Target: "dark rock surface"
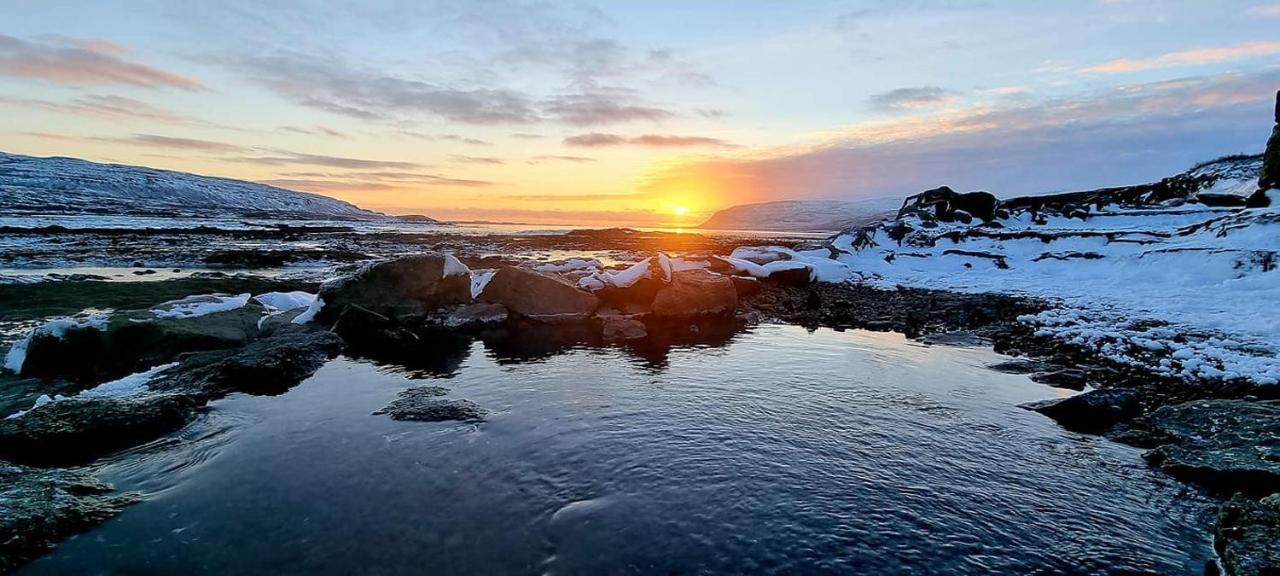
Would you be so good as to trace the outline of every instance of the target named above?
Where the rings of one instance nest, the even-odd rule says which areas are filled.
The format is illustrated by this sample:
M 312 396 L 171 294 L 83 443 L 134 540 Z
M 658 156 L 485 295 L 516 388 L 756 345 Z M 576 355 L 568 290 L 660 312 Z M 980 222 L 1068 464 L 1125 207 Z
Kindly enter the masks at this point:
M 1193 401 L 1159 408 L 1149 415 L 1149 424 L 1155 432 L 1174 441 L 1152 450 L 1145 455 L 1149 461 L 1174 476 L 1217 489 L 1264 494 L 1280 491 L 1280 401 L 1214 400 Z
M 323 285 L 318 296 L 326 303 L 316 319 L 322 322 L 332 322 L 347 306 L 356 305 L 389 317 L 420 315 L 441 307 L 471 302 L 469 274 L 445 276 L 445 256 L 437 254 L 422 254 L 380 262 L 361 269 L 351 276 Z
M 1088 374 L 1083 370 L 1071 368 L 1065 368 L 1063 369 L 1047 372 L 1038 373 L 1030 377 L 1033 381 L 1059 388 L 1069 389 L 1079 391 L 1084 390 L 1088 380 Z
M 599 315 L 602 337 L 605 342 L 616 342 L 640 339 L 648 336 L 646 324 L 634 317 L 620 314 Z
M 585 320 L 600 306 L 600 300 L 596 296 L 577 287 L 558 277 L 522 268 L 509 266 L 498 270 L 478 298 L 482 302 L 501 304 L 513 313 L 542 322 L 572 322 Z
M 1225 573 L 1230 576 L 1273 576 L 1280 573 L 1280 494 L 1275 494 L 1256 500 L 1238 493 L 1220 508 L 1214 535 L 1214 546 L 1219 555 Z
M 171 361 L 184 352 L 233 348 L 245 344 L 259 333 L 258 322 L 265 310 L 262 306 L 253 301 L 238 309 L 187 318 L 157 318 L 148 310 L 128 311 L 112 315 L 104 329 L 85 327 L 68 329 L 62 337 L 50 335 L 36 335 L 29 345 L 21 373 L 28 376 L 59 377 L 80 381 L 102 381 L 114 379 Z
M 1053 419 L 1066 429 L 1088 433 L 1101 433 L 1120 422 L 1138 416 L 1141 411 L 1138 394 L 1131 390 L 1115 389 L 1098 389 L 1062 399 L 1030 403 L 1021 407 L 1039 412 Z
M 1280 92 L 1277 92 L 1275 118 L 1275 125 L 1266 146 L 1263 158 L 1263 164 L 1259 179 L 1259 189 L 1264 190 L 1275 188 L 1280 188 Z
M 702 270 L 685 270 L 673 274 L 671 283 L 664 287 L 656 294 L 652 306 L 653 316 L 661 318 L 687 318 L 703 316 L 729 315 L 733 313 L 737 305 L 737 290 L 731 278 Z
M 220 397 L 233 392 L 241 392 L 258 395 L 274 395 L 288 390 L 313 374 L 341 350 L 343 342 L 337 335 L 330 332 L 304 327 L 295 327 L 266 338 L 262 338 L 236 350 L 194 354 L 183 358 L 173 376 L 164 375 L 150 385 L 153 390 L 178 392 L 208 398 Z
M 44 466 L 85 464 L 103 455 L 148 441 L 181 428 L 189 419 L 199 405 L 197 400 L 182 394 L 147 394 L 142 396 L 127 398 L 65 398 L 32 409 L 21 417 L 0 420 L 0 458 L 18 463 Z
M 438 397 L 448 394 L 448 390 L 440 387 L 429 386 L 408 389 L 400 393 L 398 398 L 382 409 L 373 414 L 388 414 L 393 420 L 432 422 L 454 420 L 472 422 L 482 421 L 486 414 L 485 410 L 473 402 L 463 399 L 444 400 Z
M 443 319 L 442 323 L 445 327 L 459 329 L 470 329 L 501 325 L 506 322 L 509 316 L 507 309 L 500 304 L 484 303 L 474 303 L 461 306 L 453 310 Z
M 127 506 L 138 501 L 138 497 L 131 494 L 112 494 L 109 486 L 78 470 L 30 468 L 0 461 L 0 574 L 8 574 L 23 564 L 47 552 L 63 539 L 85 531 L 115 516 Z

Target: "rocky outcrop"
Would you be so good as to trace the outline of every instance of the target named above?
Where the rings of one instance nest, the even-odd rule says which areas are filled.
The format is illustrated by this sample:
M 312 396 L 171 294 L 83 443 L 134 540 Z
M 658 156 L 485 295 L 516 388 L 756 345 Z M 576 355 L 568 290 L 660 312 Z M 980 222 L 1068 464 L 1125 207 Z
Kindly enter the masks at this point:
M 22 464 L 43 465 L 73 465 L 84 464 L 109 453 L 145 442 L 181 428 L 195 411 L 199 403 L 190 396 L 178 394 L 149 394 L 130 398 L 65 398 L 32 409 L 20 417 L 0 420 L 0 458 Z
M 74 470 L 33 468 L 0 462 L 0 574 L 8 574 L 23 564 L 49 551 L 60 541 L 72 535 L 83 532 L 115 516 L 127 506 L 138 501 L 138 497 L 132 494 L 111 494 L 111 487 L 79 471 Z
M 171 361 L 184 352 L 233 348 L 245 344 L 259 333 L 258 323 L 265 309 L 253 301 L 239 308 L 192 317 L 157 317 L 149 310 L 128 311 L 114 314 L 101 326 L 80 326 L 67 329 L 56 335 L 37 330 L 28 345 L 21 373 L 26 376 L 59 377 L 79 381 L 100 381 L 114 379 Z
M 977 218 L 987 222 L 993 219 L 999 202 L 993 194 L 983 191 L 964 193 L 957 193 L 945 185 L 907 198 L 899 212 L 899 216 L 912 212 L 931 214 L 933 219 L 946 222 L 958 221 L 968 223 Z
M 1277 92 L 1277 97 L 1275 115 L 1275 123 L 1264 153 L 1261 173 L 1259 177 L 1259 186 L 1260 190 L 1280 188 L 1280 92 Z
M 367 266 L 348 277 L 322 285 L 319 297 L 325 303 L 316 319 L 322 322 L 332 322 L 349 306 L 355 305 L 388 317 L 399 317 L 421 315 L 443 307 L 471 302 L 470 273 L 459 264 L 448 266 L 452 257 L 438 254 L 422 254 L 380 262 Z
M 1213 399 L 1195 401 L 1159 408 L 1150 414 L 1149 422 L 1154 432 L 1173 441 L 1150 451 L 1144 457 L 1173 476 L 1214 488 L 1260 494 L 1280 491 L 1280 401 L 1221 400 Z
M 656 293 L 652 306 L 652 314 L 659 318 L 689 318 L 693 317 L 727 315 L 732 314 L 737 305 L 737 290 L 731 278 L 703 270 L 686 270 L 673 273 L 671 282 Z
M 382 409 L 373 413 L 378 415 L 385 414 L 395 420 L 429 422 L 454 420 L 470 422 L 482 421 L 486 414 L 485 410 L 473 402 L 463 399 L 453 399 L 447 400 L 438 398 L 448 394 L 448 390 L 440 387 L 428 386 L 406 389 L 399 394 L 398 398 Z
M 1141 409 L 1138 396 L 1133 390 L 1113 389 L 1098 389 L 1065 398 L 1025 404 L 1021 407 L 1041 413 L 1051 418 L 1067 429 L 1087 433 L 1102 433 L 1118 423 L 1138 415 Z
M 1214 536 L 1214 545 L 1225 573 L 1230 576 L 1268 576 L 1280 574 L 1280 494 L 1273 494 L 1258 501 L 1243 495 L 1236 495 L 1220 508 Z
M 154 390 L 174 391 L 206 398 L 217 398 L 233 392 L 239 392 L 257 395 L 274 395 L 288 390 L 313 374 L 342 349 L 342 340 L 334 333 L 312 329 L 295 327 L 272 336 L 255 341 L 237 350 L 199 353 L 183 358 L 180 369 L 172 376 L 163 376 L 149 386 Z
M 552 323 L 584 321 L 600 306 L 600 301 L 596 296 L 577 287 L 558 277 L 519 267 L 508 266 L 497 270 L 478 298 L 482 302 L 501 304 L 511 312 L 533 320 Z

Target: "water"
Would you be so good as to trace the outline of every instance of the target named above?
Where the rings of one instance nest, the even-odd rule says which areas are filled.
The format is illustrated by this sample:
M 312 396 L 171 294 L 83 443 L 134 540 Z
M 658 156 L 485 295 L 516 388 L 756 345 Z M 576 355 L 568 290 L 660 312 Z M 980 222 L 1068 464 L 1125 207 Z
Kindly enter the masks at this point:
M 24 574 L 944 574 L 1199 574 L 1211 553 L 1208 534 L 1210 504 L 1185 487 L 1146 468 L 1135 449 L 1066 431 L 1015 404 L 1059 393 L 1024 378 L 984 369 L 1002 358 L 977 348 L 925 347 L 893 334 L 762 326 L 711 345 L 680 345 L 639 350 L 463 341 L 408 370 L 339 358 L 292 391 L 277 397 L 237 396 L 218 402 L 182 434 L 111 462 L 103 474 L 120 488 L 145 491 L 150 499 L 28 566 Z M 486 423 L 402 423 L 371 414 L 408 386 L 440 385 L 491 410 Z

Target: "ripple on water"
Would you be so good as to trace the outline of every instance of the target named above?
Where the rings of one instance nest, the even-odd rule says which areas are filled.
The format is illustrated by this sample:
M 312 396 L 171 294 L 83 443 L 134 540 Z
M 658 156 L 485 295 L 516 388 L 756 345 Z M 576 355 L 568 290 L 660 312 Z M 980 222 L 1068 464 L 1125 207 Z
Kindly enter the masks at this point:
M 1061 430 L 1044 417 L 1015 406 L 1054 393 L 1024 377 L 983 369 L 1001 359 L 982 349 L 919 346 L 894 335 L 763 326 L 709 349 L 679 347 L 641 361 L 619 349 L 576 345 L 535 349 L 526 363 L 508 341 L 474 343 L 454 362 L 441 386 L 492 411 L 483 424 L 397 422 L 370 414 L 429 373 L 403 373 L 348 359 L 334 360 L 307 382 L 278 398 L 230 397 L 176 439 L 115 459 L 106 468 L 120 487 L 160 493 L 87 536 L 73 540 L 26 569 L 29 574 L 116 572 L 255 574 L 431 573 L 436 574 L 744 574 L 1094 574 L 1197 573 L 1211 553 L 1207 533 L 1209 502 L 1146 467 L 1135 449 Z

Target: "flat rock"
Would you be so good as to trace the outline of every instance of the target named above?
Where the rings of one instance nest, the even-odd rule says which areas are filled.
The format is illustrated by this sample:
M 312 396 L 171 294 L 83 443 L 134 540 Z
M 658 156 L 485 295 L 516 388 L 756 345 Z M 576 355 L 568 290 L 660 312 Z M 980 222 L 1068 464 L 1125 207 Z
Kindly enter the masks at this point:
M 660 318 L 689 318 L 703 316 L 715 316 L 732 314 L 737 306 L 737 291 L 732 280 L 728 277 L 700 269 L 680 271 L 673 273 L 671 282 L 656 293 L 652 306 L 653 315 Z
M 1031 380 L 1054 387 L 1079 391 L 1084 389 L 1088 380 L 1088 374 L 1083 370 L 1071 368 L 1066 368 L 1054 371 L 1038 373 L 1031 376 Z
M 189 396 L 174 394 L 147 394 L 142 396 L 123 398 L 65 398 L 32 409 L 20 417 L 0 420 L 0 458 L 16 463 L 47 466 L 74 465 L 88 463 L 99 457 L 152 440 L 183 427 L 198 407 L 198 402 Z
M 396 317 L 425 314 L 441 307 L 471 302 L 470 271 L 446 275 L 446 256 L 438 254 L 421 254 L 376 263 L 363 268 L 351 276 L 323 284 L 318 297 L 325 303 L 317 317 L 320 322 L 333 322 L 347 306 L 355 305 L 388 317 Z
M 388 414 L 392 419 L 402 421 L 418 421 L 429 422 L 454 420 L 473 422 L 485 420 L 486 411 L 475 403 L 464 399 L 455 399 L 447 400 L 438 398 L 448 393 L 447 389 L 433 386 L 406 389 L 400 393 L 398 398 L 382 409 L 373 414 Z
M 1280 491 L 1280 401 L 1218 400 L 1198 400 L 1157 409 L 1149 417 L 1149 424 L 1158 433 L 1172 439 L 1172 443 L 1155 448 L 1143 455 L 1151 462 L 1172 475 L 1218 489 L 1264 494 Z
M 502 304 L 484 303 L 474 303 L 458 307 L 450 312 L 443 322 L 446 327 L 453 328 L 477 328 L 500 325 L 508 319 L 509 315 L 507 310 Z
M 600 317 L 602 334 L 602 338 L 607 342 L 615 342 L 642 339 L 648 335 L 646 325 L 636 317 L 620 315 L 608 315 Z
M 1232 576 L 1264 576 L 1280 574 L 1280 494 L 1273 494 L 1260 500 L 1255 500 L 1243 495 L 1236 495 L 1220 508 L 1214 536 L 1214 545 L 1226 574 Z
M 294 327 L 266 338 L 262 338 L 236 350 L 202 353 L 184 357 L 178 369 L 168 371 L 149 386 L 154 390 L 180 392 L 205 398 L 217 398 L 235 391 L 258 395 L 274 395 L 286 391 L 312 375 L 329 360 L 340 352 L 343 342 L 336 334 L 322 330 Z
M 134 494 L 111 494 L 111 487 L 81 472 L 74 470 L 33 468 L 0 462 L 0 574 L 11 573 L 23 564 L 49 551 L 59 542 L 70 536 L 86 531 L 115 516 L 127 506 L 140 500 Z
M 1087 433 L 1102 433 L 1121 421 L 1138 416 L 1141 410 L 1138 396 L 1133 390 L 1117 389 L 1097 389 L 1062 399 L 1055 399 L 1025 404 L 1020 407 L 1041 413 L 1053 419 L 1066 429 Z
M 518 267 L 508 266 L 497 270 L 478 298 L 482 302 L 500 304 L 513 313 L 542 322 L 572 322 L 586 320 L 600 305 L 599 298 L 558 277 Z

